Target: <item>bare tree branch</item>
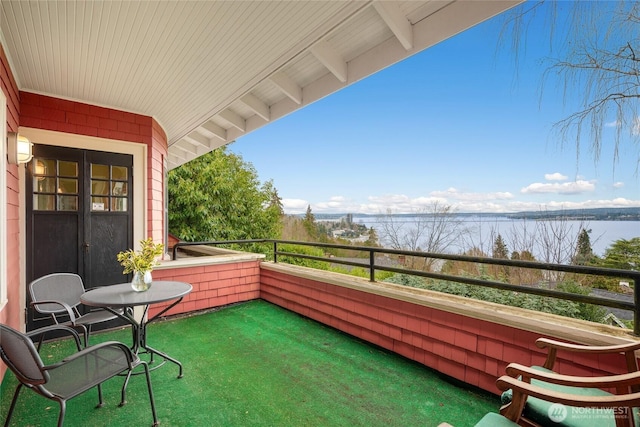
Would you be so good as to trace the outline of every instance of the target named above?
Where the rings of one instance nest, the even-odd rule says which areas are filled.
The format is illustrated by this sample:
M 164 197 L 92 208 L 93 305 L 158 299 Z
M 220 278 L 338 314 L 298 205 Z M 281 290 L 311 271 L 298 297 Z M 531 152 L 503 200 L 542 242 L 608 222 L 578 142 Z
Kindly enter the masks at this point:
M 546 12 L 552 25 L 549 36 L 550 50 L 556 49 L 563 53 L 562 59 L 547 58 L 548 67 L 543 76 L 543 81 L 551 82 L 559 76 L 563 84 L 563 94 L 566 101 L 581 100 L 579 109 L 554 123 L 553 130 L 559 135 L 561 144 L 573 139 L 579 158 L 583 138 L 587 138 L 595 161 L 599 161 L 607 127 L 616 127 L 613 143 L 614 165 L 618 161 L 621 145 L 637 150 L 636 164 L 640 165 L 640 57 L 636 54 L 640 41 L 640 3 L 621 0 L 617 2 L 571 2 L 570 22 L 562 27 L 558 24 L 560 1 L 541 0 L 517 9 L 504 26 L 512 36 L 512 48 L 517 59 L 520 50 L 525 48 L 529 21 L 536 13 Z M 554 46 L 554 35 L 559 28 L 565 31 L 563 44 Z M 566 7 L 568 3 L 562 3 L 561 7 Z M 545 106 L 541 99 L 541 107 Z

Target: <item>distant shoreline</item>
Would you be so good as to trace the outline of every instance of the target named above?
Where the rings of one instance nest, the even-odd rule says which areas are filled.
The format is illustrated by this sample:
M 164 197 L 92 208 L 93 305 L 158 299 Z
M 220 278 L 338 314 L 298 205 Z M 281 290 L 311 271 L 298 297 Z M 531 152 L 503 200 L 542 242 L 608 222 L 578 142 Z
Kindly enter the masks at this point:
M 552 220 L 593 221 L 640 221 L 640 207 L 632 207 L 630 208 L 610 208 L 576 209 L 545 211 L 526 211 L 511 213 L 488 212 L 474 213 L 455 212 L 454 215 L 461 217 L 483 217 L 494 218 L 499 217 L 508 219 Z M 314 217 L 318 220 L 338 220 L 350 215 L 354 218 L 370 218 L 385 217 L 389 214 L 343 213 L 314 213 Z M 430 216 L 430 214 L 410 213 L 390 214 L 394 217 L 405 217 Z M 301 217 L 305 214 L 297 214 Z

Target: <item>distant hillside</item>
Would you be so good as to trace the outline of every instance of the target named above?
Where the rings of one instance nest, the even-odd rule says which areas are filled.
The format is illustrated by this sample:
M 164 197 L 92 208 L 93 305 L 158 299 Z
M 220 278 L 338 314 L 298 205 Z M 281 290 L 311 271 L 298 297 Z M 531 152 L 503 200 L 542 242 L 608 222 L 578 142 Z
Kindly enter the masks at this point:
M 550 211 L 535 211 L 521 212 L 505 215 L 506 217 L 514 219 L 550 219 L 567 218 L 579 220 L 606 220 L 629 221 L 640 221 L 640 207 L 634 207 L 632 208 L 606 208 L 586 209 L 572 210 Z
M 595 221 L 601 220 L 630 221 L 640 221 L 640 207 L 632 207 L 630 208 L 604 208 L 544 211 L 527 211 L 512 213 L 456 213 L 460 216 L 469 216 L 504 217 L 512 219 L 525 219 L 540 220 L 545 219 L 549 220 L 562 218 L 569 219 Z M 314 213 L 316 220 L 339 220 L 347 216 L 349 213 L 336 213 L 330 214 L 318 213 Z M 352 213 L 353 218 L 380 217 L 387 216 L 383 214 L 374 214 Z M 416 216 L 416 214 L 393 214 L 393 216 L 402 217 L 407 217 Z

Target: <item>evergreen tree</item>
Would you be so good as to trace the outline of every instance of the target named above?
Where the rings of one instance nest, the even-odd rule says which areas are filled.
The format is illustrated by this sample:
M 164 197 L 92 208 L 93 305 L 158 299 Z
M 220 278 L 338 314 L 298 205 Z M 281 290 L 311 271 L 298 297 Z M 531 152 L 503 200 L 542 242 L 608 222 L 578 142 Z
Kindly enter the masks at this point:
M 311 239 L 317 239 L 318 235 L 318 230 L 314 215 L 313 214 L 310 205 L 308 205 L 303 222 L 303 224 L 308 234 Z
M 492 257 L 498 259 L 509 259 L 509 254 L 507 246 L 500 234 L 498 234 L 493 244 Z M 510 274 L 510 270 L 508 266 L 490 266 L 490 273 L 494 275 L 504 281 L 508 282 Z
M 594 257 L 589 234 L 592 230 L 587 230 L 583 228 L 580 232 L 578 236 L 577 242 L 576 253 L 573 260 L 573 264 L 578 265 L 590 265 Z
M 509 259 L 509 254 L 507 246 L 504 241 L 501 235 L 498 234 L 494 242 L 492 256 L 493 258 L 502 259 Z
M 271 196 L 269 203 L 269 208 L 274 210 L 279 213 L 280 216 L 284 216 L 284 209 L 281 198 L 277 190 L 273 185 L 271 181 L 268 181 L 265 185 L 267 189 Z
M 368 239 L 364 242 L 365 246 L 378 246 L 379 243 L 378 238 L 376 231 L 373 227 L 370 227 L 368 231 Z

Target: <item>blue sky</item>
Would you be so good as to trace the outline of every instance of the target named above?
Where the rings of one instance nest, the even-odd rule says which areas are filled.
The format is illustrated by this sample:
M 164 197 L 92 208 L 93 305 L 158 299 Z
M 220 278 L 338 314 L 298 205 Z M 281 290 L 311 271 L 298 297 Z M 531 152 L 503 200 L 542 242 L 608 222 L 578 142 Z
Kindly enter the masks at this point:
M 416 213 L 436 201 L 451 206 L 459 212 L 505 212 L 604 207 L 640 207 L 640 178 L 637 172 L 638 147 L 627 141 L 621 148 L 619 162 L 613 161 L 614 116 L 605 129 L 600 160 L 596 163 L 586 140 L 578 155 L 574 143 L 561 145 L 551 126 L 577 109 L 575 99 L 562 100 L 562 86 L 547 80 L 541 96 L 542 75 L 547 66 L 540 60 L 548 55 L 549 36 L 527 38 L 526 51 L 521 51 L 518 65 L 510 46 L 497 48 L 503 20 L 499 16 L 247 135 L 228 147 L 256 168 L 261 181 L 272 179 L 282 199 L 286 214 L 303 213 L 309 204 L 314 213 Z M 531 34 L 548 34 L 543 13 L 533 23 Z

